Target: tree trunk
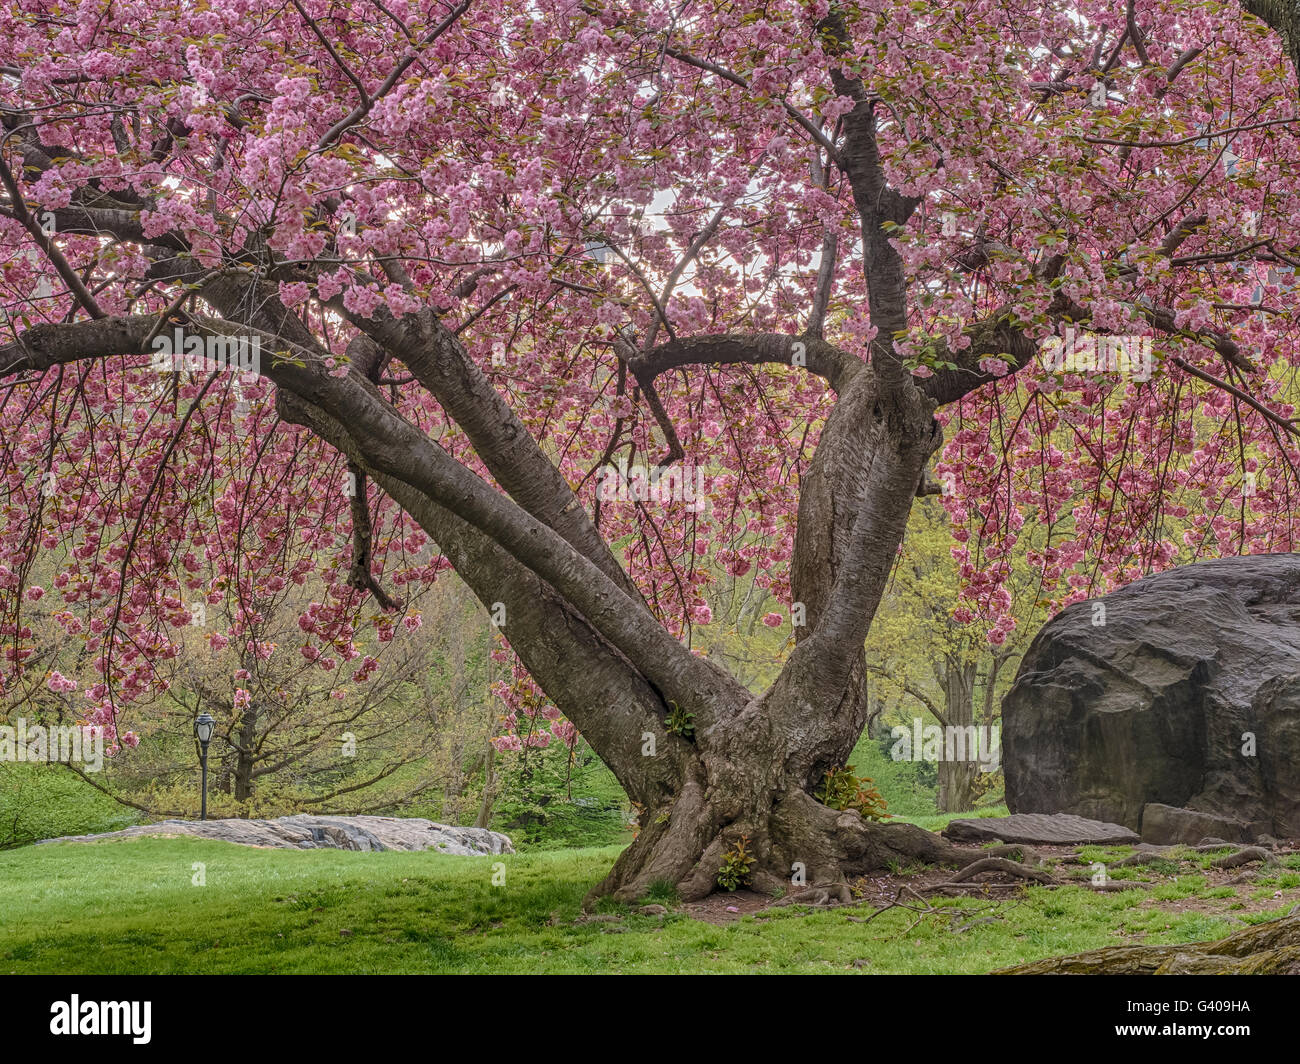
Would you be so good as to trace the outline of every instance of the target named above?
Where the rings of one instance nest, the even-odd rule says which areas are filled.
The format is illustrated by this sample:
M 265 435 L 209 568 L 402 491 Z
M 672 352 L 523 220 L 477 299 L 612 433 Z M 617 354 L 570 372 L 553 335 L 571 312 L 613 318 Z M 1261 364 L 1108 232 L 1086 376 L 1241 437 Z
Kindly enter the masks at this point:
M 797 883 L 835 882 L 902 861 L 942 861 L 953 855 L 945 841 L 914 826 L 864 822 L 857 812 L 828 809 L 812 797 L 830 767 L 845 764 L 869 717 L 863 644 L 887 582 L 927 460 L 941 442 L 930 400 L 913 387 L 887 393 L 865 366 L 852 378 L 829 418 L 801 489 L 792 590 L 807 616 L 779 678 L 757 697 L 719 667 L 669 640 L 641 601 L 623 593 L 624 576 L 605 578 L 606 554 L 582 569 L 540 525 L 508 536 L 509 550 L 482 530 L 495 521 L 488 496 L 473 524 L 432 500 L 436 492 L 410 473 L 411 462 L 435 471 L 441 459 L 407 425 L 375 419 L 365 392 L 329 396 L 341 409 L 329 410 L 281 388 L 277 397 L 281 416 L 311 428 L 361 467 L 432 536 L 483 605 L 505 604 L 504 635 L 538 684 L 580 730 L 642 810 L 642 831 L 587 901 L 608 894 L 626 902 L 642 897 L 653 883 L 667 882 L 688 900 L 712 893 L 725 855 L 743 841 L 753 860 L 749 882 L 758 890 L 775 891 Z M 688 737 L 668 731 L 666 719 L 676 708 L 692 713 L 695 733 Z M 426 458 L 404 457 L 401 476 L 387 457 L 398 438 Z M 537 502 L 539 512 L 562 511 L 571 524 L 582 510 L 560 502 L 572 495 Z M 419 350 L 402 354 L 414 372 L 426 373 Z M 586 535 L 580 526 L 564 529 L 573 544 Z M 360 407 L 348 414 L 349 395 Z
M 235 756 L 233 750 L 227 749 L 222 755 L 219 762 L 219 768 L 215 775 L 215 779 L 212 785 L 212 790 L 228 795 L 232 793 L 235 762 Z
M 840 393 L 801 481 L 795 553 L 791 565 L 792 608 L 806 619 L 774 683 L 757 696 L 715 663 L 692 653 L 670 634 L 625 572 L 573 490 L 457 338 L 431 310 L 348 319 L 364 335 L 348 346 L 352 367 L 341 377 L 326 370 L 327 351 L 302 320 L 282 305 L 275 281 L 180 271 L 203 281 L 203 301 L 222 315 L 200 320 L 203 329 L 226 336 L 258 329 L 269 343 L 302 357 L 271 360 L 262 370 L 276 385 L 276 413 L 333 446 L 425 530 L 485 608 L 503 607 L 502 632 L 533 678 L 601 757 L 642 812 L 643 830 L 593 895 L 639 898 L 653 882 L 666 880 L 688 899 L 712 892 L 725 855 L 743 841 L 753 860 L 749 879 L 760 891 L 827 882 L 912 860 L 939 861 L 952 855 L 944 841 L 913 826 L 865 822 L 856 812 L 831 810 L 812 797 L 832 766 L 845 764 L 869 717 L 864 645 L 888 580 L 927 461 L 943 439 L 933 415 L 939 400 L 918 385 L 892 342 L 908 328 L 905 271 L 882 226 L 904 224 L 917 205 L 887 187 L 875 150 L 871 105 L 860 85 L 844 91 L 860 99 L 846 122 L 846 152 L 862 223 L 873 340 L 869 363 L 812 335 L 708 336 L 630 356 L 633 374 L 649 381 L 678 362 L 791 364 L 791 350 L 801 347 Z M 145 348 L 156 329 L 155 314 L 31 328 L 7 372 Z M 492 487 L 398 412 L 367 373 L 385 359 L 397 359 L 463 430 L 498 487 Z M 669 717 L 688 712 L 695 730 L 689 737 L 669 731 Z
M 805 619 L 775 682 L 757 696 L 723 668 L 681 645 L 643 595 L 550 455 L 434 306 L 398 315 L 381 306 L 362 316 L 338 296 L 319 301 L 353 329 L 343 373 L 332 370 L 334 349 L 311 330 L 312 317 L 283 305 L 280 282 L 310 283 L 324 276 L 326 259 L 282 261 L 268 252 L 264 271 L 208 271 L 183 233 L 146 247 L 159 278 L 193 285 L 207 311 L 188 316 L 189 328 L 214 335 L 261 338 L 276 354 L 260 370 L 275 386 L 276 412 L 332 447 L 421 526 L 485 607 L 504 610 L 501 630 L 534 680 L 601 757 L 642 812 L 642 831 L 595 892 L 633 900 L 661 879 L 689 898 L 712 892 L 725 856 L 743 842 L 752 857 L 749 879 L 760 891 L 831 882 L 910 860 L 939 861 L 954 856 L 944 840 L 912 826 L 866 822 L 857 812 L 830 809 L 813 798 L 830 768 L 845 765 L 869 717 L 864 645 L 889 577 L 927 461 L 942 441 L 934 410 L 993 378 L 979 366 L 984 355 L 1012 353 L 1020 366 L 1034 356 L 1035 344 L 995 317 L 974 332 L 963 352 L 936 351 L 954 366 L 922 381 L 896 343 L 915 323 L 909 313 L 909 278 L 889 232 L 904 226 L 923 201 L 891 187 L 881 163 L 873 95 L 833 57 L 829 73 L 837 92 L 852 100 L 835 163 L 848 178 L 859 219 L 870 335 L 868 352 L 836 348 L 821 332 L 836 265 L 828 261 L 808 326 L 801 334 L 741 333 L 658 339 L 658 324 L 636 344 L 615 341 L 615 355 L 648 397 L 657 376 L 683 366 L 798 365 L 825 378 L 838 397 L 801 479 L 797 531 L 791 567 L 792 613 Z M 96 309 L 90 320 L 32 326 L 0 366 L 0 377 L 110 355 L 145 352 L 158 332 L 156 312 L 104 317 Z M 402 363 L 411 394 L 427 393 L 463 434 L 488 475 L 481 477 L 399 410 L 395 392 L 380 390 L 381 368 Z M 854 55 L 843 18 L 834 13 L 818 28 L 829 55 Z M 243 727 L 235 796 L 250 796 L 255 735 Z M 353 509 L 354 534 L 369 524 L 364 497 Z M 356 579 L 383 603 L 365 564 Z M 134 220 L 122 231 L 108 229 L 131 243 L 140 240 Z M 669 723 L 688 713 L 693 732 Z M 33 166 L 47 155 L 32 144 Z
M 753 859 L 749 884 L 769 893 L 797 886 L 836 882 L 901 862 L 956 862 L 957 856 L 944 840 L 915 826 L 865 821 L 856 811 L 828 809 L 813 797 L 830 767 L 845 765 L 870 716 L 863 639 L 884 589 L 926 459 L 938 443 L 928 407 L 895 408 L 881 397 L 869 372 L 857 376 L 829 419 L 812 465 L 803 480 L 792 584 L 795 600 L 806 605 L 808 627 L 796 630 L 796 646 L 779 678 L 768 691 L 734 707 L 717 707 L 713 723 L 688 738 L 668 735 L 670 762 L 677 770 L 673 790 L 642 801 L 641 833 L 587 900 L 609 893 L 621 901 L 636 901 L 655 882 L 669 882 L 687 901 L 712 893 L 725 858 L 741 841 Z M 837 608 L 845 584 L 852 581 L 857 615 L 847 620 Z M 624 750 L 607 751 L 592 743 L 619 777 L 626 760 Z M 829 639 L 841 639 L 833 666 L 817 656 Z M 656 758 L 664 754 L 664 741 L 657 736 Z
M 176 293 L 186 294 L 185 326 L 197 334 L 264 341 L 270 357 L 259 370 L 274 386 L 278 414 L 330 445 L 424 529 L 485 607 L 505 607 L 504 633 L 534 680 L 580 731 L 642 810 L 643 831 L 598 890 L 631 899 L 659 879 L 694 897 L 711 890 L 724 855 L 745 839 L 756 887 L 775 889 L 802 875 L 810 883 L 883 867 L 894 860 L 946 858 L 947 844 L 913 827 L 866 823 L 856 813 L 830 810 L 812 798 L 828 769 L 845 763 L 870 714 L 863 649 L 928 459 L 941 441 L 933 411 L 1036 359 L 1038 328 L 1026 330 L 1008 304 L 967 325 L 960 350 L 933 336 L 925 345 L 938 371 L 920 378 L 899 340 L 921 323 L 914 297 L 925 291 L 905 268 L 894 238 L 925 200 L 890 185 L 877 135 L 879 97 L 854 73 L 862 52 L 843 13 L 834 6 L 815 28 L 832 86 L 852 107 L 837 120 L 833 144 L 814 138 L 849 184 L 859 223 L 865 300 L 851 348 L 836 347 L 822 333 L 837 278 L 837 221 L 830 227 L 806 330 L 797 335 L 746 332 L 658 337 L 664 306 L 646 335 L 611 341 L 618 374 L 632 377 L 682 459 L 670 418 L 651 387 L 659 375 L 690 366 L 799 366 L 824 378 L 837 396 L 808 468 L 801 474 L 797 532 L 791 570 L 792 605 L 806 618 L 774 684 L 757 697 L 723 669 L 680 645 L 642 595 L 553 458 L 555 440 L 535 436 L 465 345 L 486 337 L 459 334 L 510 290 L 502 290 L 453 331 L 442 308 L 413 297 L 420 309 L 399 314 L 383 305 L 358 314 L 337 290 L 327 297 L 319 281 L 341 269 L 337 246 L 311 259 L 280 254 L 273 221 L 255 226 L 218 252 L 228 268 L 210 269 L 188 226 L 150 235 L 137 192 L 107 209 L 103 188 L 84 182 L 58 217 L 59 234 L 112 235 L 148 264 L 129 289 L 154 292 L 144 309 L 106 315 L 80 277 L 39 241 L 89 319 L 41 322 L 2 346 L 0 378 L 44 373 L 87 360 L 146 354 Z M 23 182 L 51 170 L 62 153 L 40 142 L 38 117 L 49 105 L 24 89 L 3 114 L 7 142 L 22 155 Z M 1247 8 L 1279 30 L 1292 61 L 1300 61 L 1300 16 L 1291 0 L 1248 0 Z M 464 437 L 476 461 L 468 465 L 411 420 L 427 396 Z M 255 720 L 242 728 L 234 774 L 236 798 L 252 795 Z M 286 306 L 279 296 L 282 282 L 316 288 L 316 314 Z M 1084 321 L 1090 312 L 1061 295 L 1047 309 L 1047 325 Z M 394 285 L 416 290 L 402 261 L 356 263 L 357 278 L 382 265 Z M 722 223 L 720 212 L 673 271 L 674 285 Z M 385 604 L 361 549 L 354 557 L 358 583 Z M 322 149 L 368 113 L 368 102 L 325 134 Z M 1057 256 L 1033 267 L 1035 282 L 1054 282 L 1061 267 Z M 694 734 L 672 734 L 666 723 L 675 712 L 692 714 Z M 561 331 L 539 342 L 560 351 L 574 341 L 568 316 Z M 353 510 L 354 533 L 365 548 L 366 498 Z M 402 364 L 401 380 L 383 383 L 382 368 Z M 336 339 L 347 344 L 346 366 L 335 367 Z M 327 223 L 322 204 L 311 206 L 313 227 Z M 179 375 L 170 381 L 173 411 L 181 388 Z M 838 291 L 837 299 L 861 299 L 857 287 Z M 507 264 L 489 254 L 486 273 Z M 1002 365 L 996 375 L 984 365 L 994 355 Z M 8 180 L 11 206 L 23 192 Z M 407 57 L 382 90 L 397 83 Z
M 838 377 L 843 390 L 823 428 L 816 453 L 802 479 L 791 581 L 794 604 L 806 618 L 775 682 L 759 696 L 672 637 L 630 583 L 571 490 L 436 316 L 422 313 L 377 328 L 410 371 L 472 428 L 471 441 L 509 496 L 488 486 L 397 413 L 363 375 L 331 376 L 318 361 L 273 360 L 264 370 L 276 384 L 277 413 L 307 427 L 361 469 L 425 530 L 485 607 L 504 606 L 502 632 L 536 682 L 575 725 L 643 811 L 641 834 L 594 893 L 635 900 L 657 881 L 668 881 L 687 899 L 712 892 L 725 855 L 746 839 L 752 885 L 763 891 L 830 882 L 908 861 L 943 861 L 953 854 L 944 840 L 913 826 L 864 822 L 857 812 L 828 809 L 812 797 L 832 766 L 845 765 L 869 715 L 863 647 L 889 577 L 927 461 L 943 439 L 933 416 L 936 402 L 892 365 L 886 378 L 864 363 Z M 95 351 L 140 350 L 157 323 L 151 315 L 74 323 L 66 332 L 28 331 L 27 359 L 47 366 Z M 276 287 L 222 276 L 207 281 L 204 300 L 286 345 L 322 350 L 303 324 L 278 303 Z M 764 360 L 789 357 L 789 338 L 775 337 L 782 350 L 767 354 L 771 339 L 761 336 L 742 349 Z M 693 715 L 691 737 L 669 732 L 668 717 L 678 711 Z M 887 338 L 907 324 L 881 315 L 880 335 Z M 236 328 L 205 318 L 207 329 Z
M 480 805 L 474 827 L 479 828 L 487 828 L 490 823 L 495 797 L 495 782 L 494 771 L 495 747 L 488 743 L 485 756 L 484 785 Z
M 257 735 L 258 712 L 251 699 L 241 715 L 237 744 L 235 748 L 234 795 L 236 801 L 245 802 L 252 798 L 255 788 L 254 766 Z
M 700 737 L 695 747 L 685 759 L 689 767 L 681 788 L 660 806 L 643 812 L 639 837 L 621 855 L 607 879 L 589 894 L 588 903 L 605 894 L 627 903 L 641 898 L 653 884 L 671 884 L 685 901 L 701 898 L 718 889 L 717 875 L 727 855 L 742 841 L 753 859 L 748 886 L 769 894 L 805 885 L 836 882 L 900 863 L 958 862 L 958 855 L 938 836 L 911 825 L 870 822 L 852 810 L 839 811 L 823 805 L 810 794 L 804 774 L 790 769 L 800 763 L 803 751 L 788 744 L 794 735 L 756 735 L 759 718 L 751 706 L 733 725 Z
M 969 742 L 963 742 L 961 749 L 967 759 L 959 760 L 952 756 L 957 750 L 949 750 L 945 743 L 945 756 L 938 764 L 938 778 L 939 782 L 938 807 L 943 812 L 964 812 L 974 807 L 973 785 L 978 771 L 978 763 Z M 973 663 L 957 662 L 950 659 L 946 664 L 944 675 L 945 708 L 947 725 L 952 728 L 968 729 L 963 733 L 968 737 L 974 734 L 974 705 L 973 692 L 976 668 Z

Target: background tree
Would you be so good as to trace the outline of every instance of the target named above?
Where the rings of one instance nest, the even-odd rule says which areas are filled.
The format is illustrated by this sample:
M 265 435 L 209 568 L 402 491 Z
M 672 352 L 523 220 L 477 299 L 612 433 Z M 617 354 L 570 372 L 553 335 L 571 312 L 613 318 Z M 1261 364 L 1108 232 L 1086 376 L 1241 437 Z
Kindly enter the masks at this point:
M 893 701 L 901 711 L 884 717 L 876 728 L 886 734 L 897 723 L 912 731 L 914 718 L 929 714 L 940 727 L 987 729 L 1000 726 L 999 700 L 1013 678 L 1016 662 L 1047 615 L 1040 605 L 1036 574 L 1027 566 L 1022 552 L 1001 594 L 1016 604 L 1002 611 L 1015 619 L 1015 628 L 999 643 L 991 643 L 971 607 L 963 601 L 951 554 L 954 545 L 946 516 L 936 499 L 924 499 L 915 507 L 895 570 L 873 628 L 867 660 L 875 697 L 883 704 Z M 938 808 L 946 813 L 973 809 L 980 766 L 972 753 L 966 761 L 947 758 L 938 763 Z

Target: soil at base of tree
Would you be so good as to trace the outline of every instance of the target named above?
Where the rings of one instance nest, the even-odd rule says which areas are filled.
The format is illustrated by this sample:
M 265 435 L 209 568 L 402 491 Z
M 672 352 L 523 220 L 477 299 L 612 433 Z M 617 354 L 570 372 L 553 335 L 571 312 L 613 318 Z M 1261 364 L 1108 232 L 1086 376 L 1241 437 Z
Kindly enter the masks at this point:
M 1257 864 L 1225 869 L 1203 868 L 1184 862 L 1177 873 L 1162 873 L 1148 866 L 1111 870 L 1111 879 L 1142 880 L 1144 889 L 1152 890 L 1190 875 L 1204 876 L 1207 886 L 1193 896 L 1170 899 L 1145 898 L 1137 908 L 1179 914 L 1194 912 L 1231 919 L 1267 912 L 1283 913 L 1292 905 L 1300 903 L 1300 887 L 1272 890 L 1267 897 L 1252 897 L 1260 891 L 1259 880 L 1278 869 Z M 962 884 L 962 891 L 938 894 L 929 889 L 952 880 L 954 869 L 933 867 L 858 878 L 849 884 L 854 901 L 851 905 L 811 906 L 812 911 L 837 910 L 865 917 L 895 901 L 906 887 L 926 898 L 959 896 L 1001 901 L 1016 896 L 1016 887 L 1037 886 L 1004 872 L 983 873 Z M 702 921 L 722 926 L 754 914 L 761 921 L 763 911 L 781 904 L 781 899 L 747 890 L 719 891 L 701 900 L 682 904 L 679 911 Z M 1092 873 L 1088 865 L 1074 862 L 1078 846 L 1032 846 L 1057 878 L 1066 883 L 1088 884 Z M 1146 931 L 1130 934 L 1117 927 L 1117 942 L 1139 945 L 1147 936 Z M 956 847 L 973 861 L 984 851 L 980 846 Z M 1223 886 L 1232 889 L 1233 894 L 1210 898 L 1203 895 Z M 1300 852 L 1289 848 L 1274 852 L 1279 859 Z

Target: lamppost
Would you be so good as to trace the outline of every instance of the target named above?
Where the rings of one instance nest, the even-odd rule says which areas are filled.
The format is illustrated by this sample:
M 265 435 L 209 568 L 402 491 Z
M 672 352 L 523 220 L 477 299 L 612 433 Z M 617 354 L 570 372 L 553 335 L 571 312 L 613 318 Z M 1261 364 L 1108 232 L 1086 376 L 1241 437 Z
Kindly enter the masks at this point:
M 201 764 L 201 820 L 206 820 L 207 755 L 209 746 L 215 727 L 215 719 L 205 712 L 196 719 L 194 726 L 194 733 Z

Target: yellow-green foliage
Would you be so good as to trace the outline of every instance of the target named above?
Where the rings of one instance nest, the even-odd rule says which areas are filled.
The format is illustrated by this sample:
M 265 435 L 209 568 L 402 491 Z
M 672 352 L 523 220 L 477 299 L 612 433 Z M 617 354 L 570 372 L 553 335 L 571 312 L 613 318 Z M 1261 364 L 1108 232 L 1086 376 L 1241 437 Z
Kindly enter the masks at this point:
M 891 816 L 885 811 L 887 804 L 869 777 L 858 777 L 854 772 L 854 766 L 849 765 L 844 767 L 833 766 L 826 774 L 822 785 L 816 794 L 817 799 L 830 808 L 840 810 L 855 809 L 865 818 L 880 822 Z

